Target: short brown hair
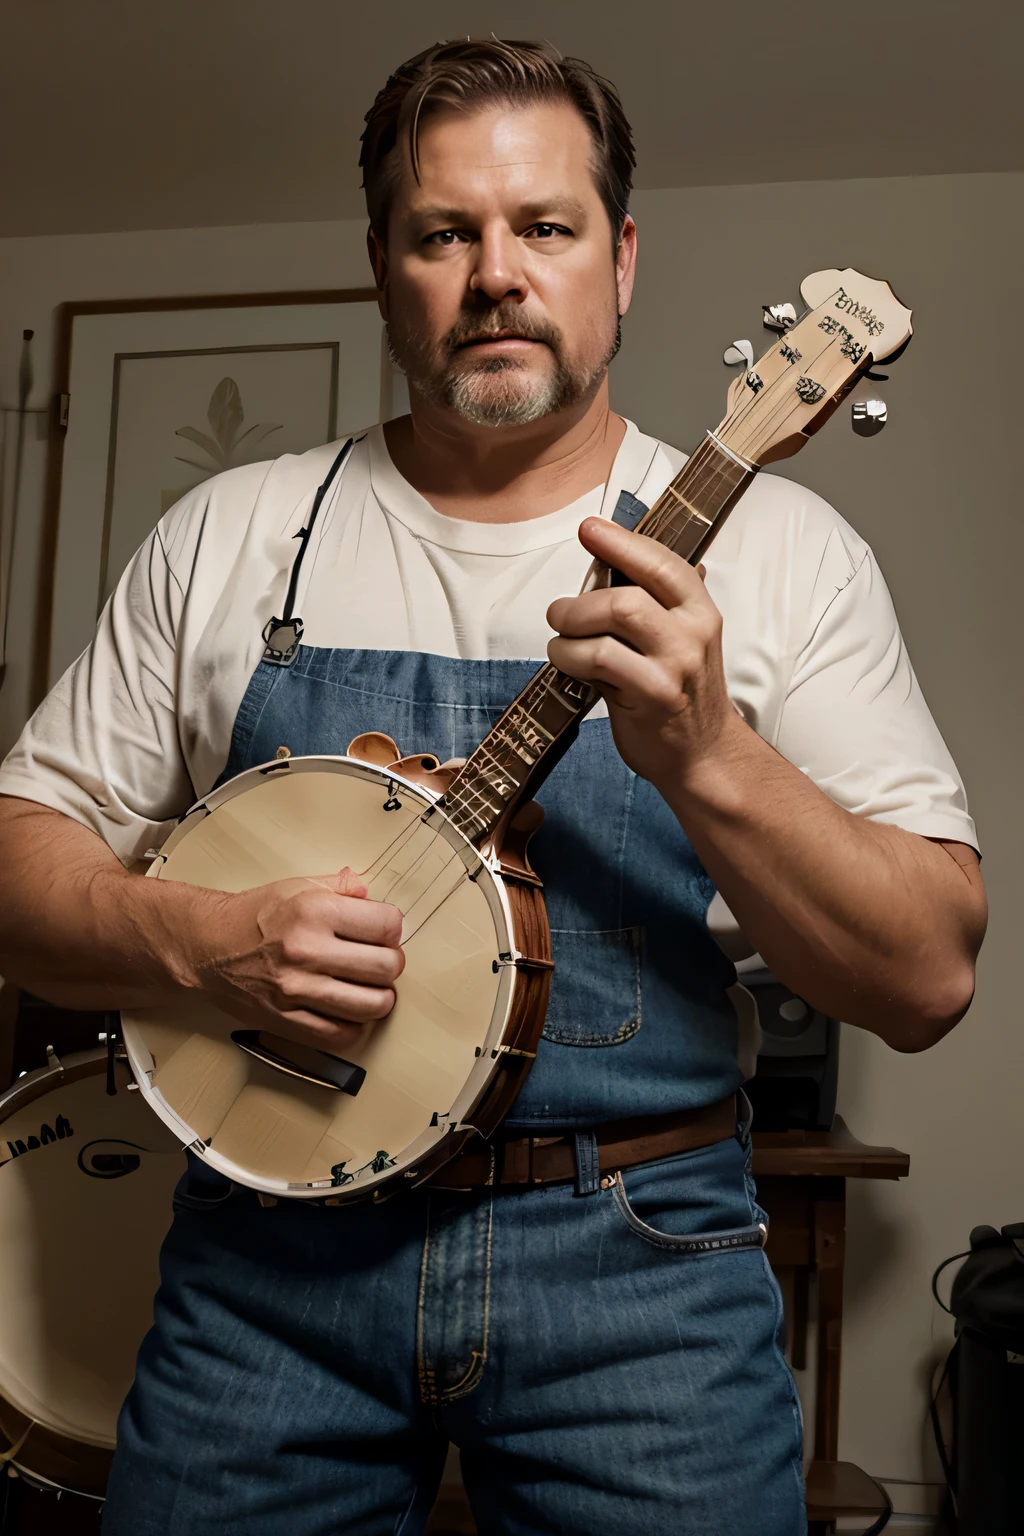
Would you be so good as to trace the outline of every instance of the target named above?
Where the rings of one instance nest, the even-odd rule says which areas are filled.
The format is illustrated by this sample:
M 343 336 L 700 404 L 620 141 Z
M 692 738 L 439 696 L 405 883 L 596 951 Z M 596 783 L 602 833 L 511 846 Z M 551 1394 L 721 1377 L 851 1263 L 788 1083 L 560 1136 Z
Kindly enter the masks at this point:
M 548 101 L 565 101 L 575 107 L 587 123 L 595 149 L 594 175 L 617 244 L 627 215 L 635 160 L 631 131 L 615 87 L 581 60 L 563 56 L 548 43 L 505 41 L 493 37 L 438 43 L 401 65 L 389 78 L 366 115 L 360 161 L 371 229 L 384 243 L 391 197 L 399 173 L 393 152 L 403 137 L 407 138 L 414 173 L 419 179 L 418 134 L 426 115 L 438 109 L 469 110 L 495 104 L 522 106 Z

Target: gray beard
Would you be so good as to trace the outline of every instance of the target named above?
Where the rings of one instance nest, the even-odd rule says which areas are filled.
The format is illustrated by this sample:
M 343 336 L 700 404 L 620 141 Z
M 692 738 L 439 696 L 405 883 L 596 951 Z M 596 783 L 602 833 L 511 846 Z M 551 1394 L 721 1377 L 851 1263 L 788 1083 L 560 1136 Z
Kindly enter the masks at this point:
M 513 360 L 495 359 L 468 372 L 448 372 L 441 381 L 436 402 L 453 410 L 464 419 L 478 426 L 495 427 L 530 424 L 549 414 L 575 404 L 586 393 L 592 382 L 589 378 L 582 380 L 558 362 L 553 374 L 543 383 L 531 383 L 521 365 Z M 418 388 L 420 381 L 412 381 Z
M 530 424 L 550 414 L 570 408 L 596 392 L 621 344 L 621 321 L 609 351 L 595 368 L 570 368 L 554 350 L 555 369 L 546 381 L 532 384 L 526 369 L 517 360 L 496 358 L 466 371 L 449 366 L 441 372 L 422 366 L 411 347 L 404 356 L 395 347 L 389 328 L 388 341 L 391 360 L 406 374 L 410 387 L 432 404 L 451 410 L 473 425 L 493 428 Z

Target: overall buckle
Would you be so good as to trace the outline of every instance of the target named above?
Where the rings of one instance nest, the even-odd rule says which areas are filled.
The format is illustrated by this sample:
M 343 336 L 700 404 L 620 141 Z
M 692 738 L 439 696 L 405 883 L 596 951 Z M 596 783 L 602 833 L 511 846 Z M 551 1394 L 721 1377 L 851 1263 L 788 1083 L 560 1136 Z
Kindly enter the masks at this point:
M 265 648 L 262 660 L 270 665 L 281 666 L 290 666 L 296 654 L 304 631 L 303 621 L 298 617 L 287 620 L 283 620 L 275 616 L 271 618 L 262 631 Z

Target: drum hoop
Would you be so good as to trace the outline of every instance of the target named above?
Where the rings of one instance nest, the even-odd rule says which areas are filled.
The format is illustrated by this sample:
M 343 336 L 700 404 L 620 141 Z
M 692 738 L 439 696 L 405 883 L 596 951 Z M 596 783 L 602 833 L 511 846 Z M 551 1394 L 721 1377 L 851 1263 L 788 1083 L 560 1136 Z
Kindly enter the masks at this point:
M 479 860 L 481 876 L 476 882 L 486 895 L 500 949 L 510 959 L 501 966 L 497 995 L 486 1035 L 493 1049 L 482 1048 L 480 1058 L 455 1099 L 447 1133 L 469 1132 L 473 1126 L 462 1124 L 461 1117 L 482 1101 L 503 1067 L 500 1046 L 512 1020 L 516 977 L 515 928 L 509 898 L 496 861 L 487 857 L 445 816 L 446 827 Z M 340 754 L 314 754 L 273 760 L 243 771 L 193 805 L 179 820 L 145 872 L 147 878 L 159 878 L 169 853 L 203 820 L 227 802 L 257 787 L 261 780 L 280 774 L 332 771 L 356 776 L 368 782 L 392 785 L 430 807 L 440 796 L 394 771 Z M 122 1034 L 129 1064 L 147 1104 L 190 1151 L 231 1181 L 264 1194 L 298 1200 L 324 1200 L 341 1192 L 326 1183 L 297 1186 L 284 1180 L 255 1180 L 251 1171 L 235 1163 L 201 1141 L 152 1083 L 153 1061 L 132 1019 L 123 1015 Z M 381 1187 L 402 1181 L 404 1175 L 443 1145 L 444 1139 L 427 1131 L 406 1146 L 387 1172 L 358 1178 L 359 1188 L 345 1187 L 346 1199 L 372 1199 Z M 500 916 L 504 931 L 504 941 L 496 918 Z
M 107 1054 L 101 1047 L 87 1051 L 73 1053 L 24 1074 L 0 1095 L 0 1131 L 12 1108 L 18 1108 L 46 1095 L 50 1084 L 74 1082 L 82 1078 L 99 1074 L 105 1070 Z
M 44 1494 L 53 1493 L 57 1496 L 66 1494 L 72 1497 L 86 1499 L 100 1505 L 105 1502 L 105 1494 L 97 1494 L 72 1487 L 68 1484 L 50 1479 L 12 1459 L 7 1463 L 29 1487 Z
M 4 1466 L 13 1467 L 26 1481 L 39 1483 L 55 1490 L 102 1502 L 104 1495 L 48 1475 L 32 1464 L 33 1437 L 37 1442 L 35 1452 L 43 1465 L 50 1463 L 53 1456 L 64 1459 L 72 1465 L 92 1462 L 96 1468 L 102 1468 L 105 1482 L 115 1447 L 76 1439 L 26 1416 L 0 1392 L 0 1435 L 10 1442 L 10 1448 L 0 1453 L 0 1476 Z M 14 1415 L 13 1425 L 8 1415 Z M 85 1481 L 95 1481 L 86 1475 Z

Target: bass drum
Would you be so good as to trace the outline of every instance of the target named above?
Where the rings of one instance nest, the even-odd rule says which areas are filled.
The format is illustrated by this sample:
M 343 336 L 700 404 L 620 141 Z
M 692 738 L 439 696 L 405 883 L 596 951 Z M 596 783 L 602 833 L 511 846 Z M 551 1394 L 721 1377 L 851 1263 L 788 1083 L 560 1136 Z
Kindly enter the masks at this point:
M 492 867 L 435 804 L 436 796 L 395 773 L 349 757 L 286 758 L 242 773 L 191 810 L 168 838 L 148 875 L 234 893 L 283 879 L 325 875 L 350 867 L 373 898 L 395 904 L 404 914 L 402 941 L 406 959 L 392 1012 L 344 1052 L 345 1059 L 245 1028 L 206 998 L 122 1013 L 123 1040 L 142 1092 L 183 1143 L 228 1178 L 275 1197 L 351 1199 L 421 1181 L 477 1128 L 485 1128 L 496 1077 L 513 1086 L 534 1048 L 522 1049 L 522 966 L 551 970 L 545 920 L 542 939 L 517 938 L 507 889 Z
M 34 1486 L 102 1499 L 115 1442 L 117 1414 L 133 1380 L 136 1352 L 152 1321 L 152 1302 L 159 1281 L 158 1254 L 172 1215 L 172 1193 L 187 1164 L 180 1144 L 149 1110 L 123 1061 L 114 1061 L 116 1093 L 108 1095 L 105 1051 L 75 1054 L 24 1076 L 0 1098 L 0 1431 L 0 1459 Z

